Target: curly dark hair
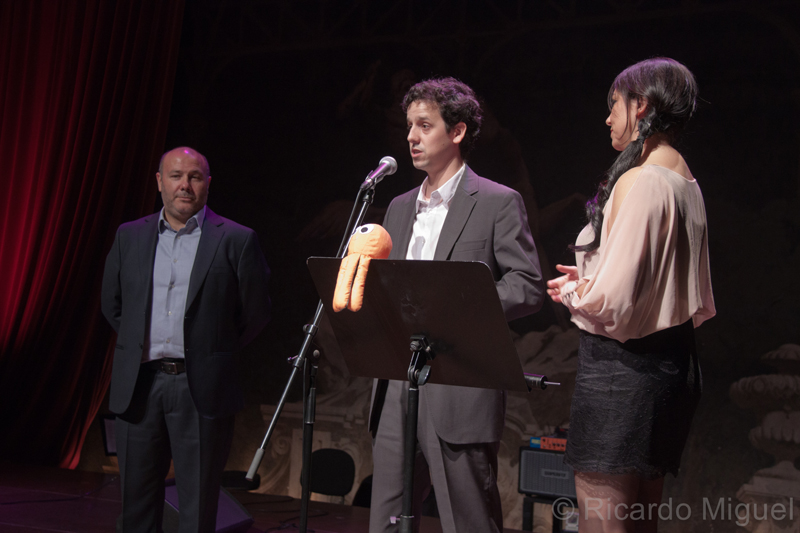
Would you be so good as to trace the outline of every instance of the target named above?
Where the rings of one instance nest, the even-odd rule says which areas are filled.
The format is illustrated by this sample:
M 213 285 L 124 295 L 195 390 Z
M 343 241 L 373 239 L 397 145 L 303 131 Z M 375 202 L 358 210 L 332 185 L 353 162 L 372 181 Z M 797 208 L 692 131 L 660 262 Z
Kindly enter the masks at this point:
M 670 145 L 674 145 L 687 122 L 694 115 L 698 90 L 696 81 L 690 70 L 678 61 L 664 57 L 656 57 L 631 65 L 618 75 L 609 90 L 607 100 L 609 108 L 613 107 L 613 96 L 615 91 L 627 106 L 632 99 L 645 99 L 648 105 L 646 115 L 640 119 L 637 125 L 639 133 L 637 139 L 629 143 L 606 172 L 605 178 L 598 188 L 597 195 L 586 204 L 586 216 L 594 232 L 594 242 L 580 246 L 569 246 L 574 251 L 589 252 L 599 248 L 603 218 L 603 209 L 615 184 L 620 176 L 637 165 L 642 155 L 645 140 L 655 134 L 662 134 Z
M 459 146 L 461 155 L 465 160 L 474 147 L 479 134 L 483 118 L 481 106 L 473 90 L 463 82 L 451 77 L 424 80 L 412 86 L 406 94 L 402 102 L 402 109 L 405 114 L 410 105 L 417 101 L 424 101 L 436 105 L 446 125 L 447 132 L 461 121 L 466 125 L 466 133 Z

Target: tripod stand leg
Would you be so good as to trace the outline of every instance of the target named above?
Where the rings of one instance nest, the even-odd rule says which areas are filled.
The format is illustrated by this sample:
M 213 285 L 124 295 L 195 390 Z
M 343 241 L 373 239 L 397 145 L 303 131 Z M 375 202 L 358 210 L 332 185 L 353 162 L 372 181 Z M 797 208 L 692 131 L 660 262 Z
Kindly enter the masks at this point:
M 419 404 L 419 388 L 425 384 L 429 376 L 430 368 L 426 363 L 435 356 L 426 335 L 411 335 L 411 349 L 413 353 L 408 370 L 409 383 L 404 447 L 403 478 L 403 498 L 402 513 L 399 519 L 401 533 L 413 533 L 413 517 L 414 471 L 416 455 L 417 431 Z
M 299 531 L 302 533 L 306 533 L 307 529 L 308 515 L 308 508 L 310 496 L 310 483 L 312 463 L 312 457 L 313 435 L 315 419 L 316 391 L 315 381 L 317 370 L 316 357 L 312 360 L 306 359 L 304 368 L 308 371 L 308 390 L 305 399 L 303 438 L 303 455 L 301 479 L 301 487 L 302 491 L 301 496 L 300 520 Z

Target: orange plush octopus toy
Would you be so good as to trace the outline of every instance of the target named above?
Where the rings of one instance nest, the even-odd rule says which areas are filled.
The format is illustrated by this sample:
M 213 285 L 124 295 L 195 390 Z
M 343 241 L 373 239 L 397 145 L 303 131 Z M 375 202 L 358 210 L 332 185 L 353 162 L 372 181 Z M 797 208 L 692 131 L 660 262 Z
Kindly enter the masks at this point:
M 375 224 L 366 224 L 357 228 L 351 237 L 348 247 L 348 255 L 342 259 L 337 279 L 333 300 L 333 311 L 339 312 L 346 308 L 356 312 L 361 309 L 363 301 L 363 294 L 368 270 L 371 259 L 384 259 L 388 257 L 392 247 L 392 240 L 388 233 L 382 226 Z

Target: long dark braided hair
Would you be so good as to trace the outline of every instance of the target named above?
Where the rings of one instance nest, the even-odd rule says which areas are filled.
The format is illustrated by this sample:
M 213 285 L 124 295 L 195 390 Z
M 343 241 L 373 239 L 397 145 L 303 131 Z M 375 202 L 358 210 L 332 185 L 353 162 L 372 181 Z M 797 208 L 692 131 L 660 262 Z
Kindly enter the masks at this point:
M 608 93 L 608 107 L 612 109 L 614 92 L 623 99 L 627 109 L 631 100 L 640 98 L 645 99 L 648 105 L 646 113 L 638 122 L 638 137 L 625 148 L 606 172 L 595 197 L 587 202 L 585 210 L 588 221 L 594 231 L 594 239 L 591 243 L 579 246 L 571 245 L 572 251 L 589 252 L 597 249 L 600 244 L 603 219 L 603 209 L 619 177 L 637 164 L 642 155 L 645 140 L 655 134 L 663 134 L 670 145 L 674 145 L 684 127 L 695 111 L 698 88 L 694 76 L 684 65 L 670 58 L 658 57 L 639 62 L 627 68 L 616 77 Z

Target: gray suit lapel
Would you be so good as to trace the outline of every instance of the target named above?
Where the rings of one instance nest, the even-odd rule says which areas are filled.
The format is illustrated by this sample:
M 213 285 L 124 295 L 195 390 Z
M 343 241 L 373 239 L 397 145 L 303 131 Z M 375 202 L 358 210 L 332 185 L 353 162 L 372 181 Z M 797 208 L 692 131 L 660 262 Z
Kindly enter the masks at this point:
M 207 207 L 201 235 L 190 279 L 186 303 L 186 310 L 190 308 L 202 285 L 206 277 L 214 258 L 219 245 L 225 233 L 224 226 L 224 221 Z
M 392 250 L 389 257 L 391 259 L 405 259 L 406 257 L 416 215 L 416 201 L 419 189 L 416 189 L 416 194 L 410 195 L 408 200 L 398 208 L 400 212 L 398 216 L 402 223 L 402 227 L 398 228 L 398 239 L 392 243 Z
M 473 195 L 477 192 L 478 188 L 476 176 L 472 170 L 467 166 L 458 188 L 454 196 L 441 232 L 434 256 L 434 260 L 446 260 L 448 257 L 467 222 L 477 202 Z

